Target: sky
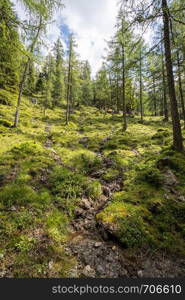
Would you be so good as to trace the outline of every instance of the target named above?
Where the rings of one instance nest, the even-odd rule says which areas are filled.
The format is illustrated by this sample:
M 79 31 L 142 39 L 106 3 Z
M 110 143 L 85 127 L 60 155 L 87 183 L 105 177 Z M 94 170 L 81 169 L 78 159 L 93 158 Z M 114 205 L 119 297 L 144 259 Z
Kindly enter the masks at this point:
M 68 34 L 72 31 L 75 35 L 76 41 L 78 46 L 76 50 L 79 53 L 82 60 L 88 60 L 92 69 L 93 77 L 101 66 L 103 58 L 102 58 L 105 53 L 106 41 L 109 40 L 114 33 L 117 13 L 118 9 L 117 4 L 117 0 L 62 0 L 66 7 L 54 15 L 55 22 L 48 26 L 47 33 L 45 39 L 49 47 L 42 52 L 46 54 L 48 50 L 57 39 L 59 36 L 63 41 L 64 48 L 65 47 Z M 18 0 L 11 0 L 16 6 L 16 10 L 21 19 L 25 19 L 25 10 Z

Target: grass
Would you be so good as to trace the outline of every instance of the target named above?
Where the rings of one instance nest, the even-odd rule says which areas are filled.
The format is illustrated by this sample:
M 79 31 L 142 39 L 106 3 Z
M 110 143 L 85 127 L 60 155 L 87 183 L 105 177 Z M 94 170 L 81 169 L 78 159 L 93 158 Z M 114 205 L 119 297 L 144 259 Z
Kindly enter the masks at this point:
M 101 114 L 96 108 L 88 107 L 82 107 L 74 113 L 68 127 L 65 126 L 65 111 L 60 108 L 52 110 L 47 110 L 45 118 L 41 106 L 32 104 L 29 99 L 23 98 L 20 117 L 20 125 L 18 129 L 12 128 L 15 109 L 16 95 L 1 90 L 0 97 L 0 129 L 1 137 L 0 160 L 0 228 L 1 232 L 0 241 L 0 259 L 4 276 L 23 277 L 67 277 L 76 262 L 74 257 L 69 256 L 65 251 L 65 247 L 70 235 L 69 225 L 74 216 L 74 212 L 83 196 L 88 197 L 97 202 L 102 193 L 102 185 L 111 183 L 121 178 L 123 189 L 113 194 L 111 203 L 97 215 L 98 221 L 110 228 L 125 248 L 136 249 L 145 245 L 152 248 L 161 248 L 167 251 L 184 254 L 185 244 L 184 240 L 185 234 L 184 218 L 185 208 L 185 202 L 178 199 L 185 195 L 185 162 L 183 154 L 179 154 L 171 149 L 172 137 L 170 124 L 163 124 L 160 117 L 146 117 L 144 124 L 139 124 L 137 118 L 129 120 L 129 128 L 126 133 L 122 133 L 122 122 L 121 115 L 114 116 Z M 174 187 L 176 193 L 164 184 L 165 171 L 170 169 L 177 178 L 178 184 Z M 101 171 L 100 178 L 91 178 L 91 174 Z M 45 144 L 49 140 L 51 145 L 47 148 Z M 105 160 L 110 161 L 110 166 L 105 165 Z

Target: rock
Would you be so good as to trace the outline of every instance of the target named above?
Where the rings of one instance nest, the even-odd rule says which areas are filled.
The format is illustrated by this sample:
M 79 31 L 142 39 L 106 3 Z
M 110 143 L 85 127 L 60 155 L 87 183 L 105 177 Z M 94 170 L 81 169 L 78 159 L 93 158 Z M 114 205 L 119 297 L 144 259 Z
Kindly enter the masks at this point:
M 157 166 L 158 168 L 167 167 L 165 166 L 170 166 L 171 162 L 169 158 L 170 157 L 167 157 L 163 158 L 159 160 L 158 159 Z
M 68 274 L 69 278 L 79 278 L 78 274 L 78 270 L 76 265 L 75 268 L 71 269 Z
M 120 191 L 121 188 L 120 185 L 116 182 L 109 184 L 110 191 L 112 192 L 116 192 Z
M 82 199 L 79 206 L 82 208 L 87 209 L 87 210 L 91 209 L 91 204 L 87 198 L 82 198 Z
M 164 174 L 164 183 L 169 186 L 177 185 L 178 183 L 177 179 L 173 172 L 169 169 L 170 170 L 167 170 Z
M 91 277 L 91 278 L 95 277 L 96 272 L 94 271 L 96 270 L 92 269 L 90 265 L 89 265 L 85 266 L 85 267 L 82 272 L 83 275 L 87 277 Z
M 123 276 L 128 276 L 128 271 L 126 269 L 122 269 L 120 272 L 120 275 Z
M 105 204 L 106 203 L 108 199 L 105 195 L 102 195 L 99 197 L 99 201 L 98 201 L 101 206 Z
M 52 270 L 53 266 L 53 261 L 50 261 L 48 265 L 49 270 Z
M 13 205 L 10 209 L 10 211 L 17 211 L 16 207 L 14 206 Z
M 102 275 L 106 273 L 105 271 L 105 268 L 103 266 L 99 265 L 98 265 L 96 269 L 97 273 L 100 273 L 98 274 Z
M 98 248 L 102 246 L 104 244 L 101 242 L 96 242 L 94 245 L 95 248 Z
M 80 145 L 81 144 L 85 144 L 89 141 L 89 137 L 85 137 L 87 136 L 84 137 L 79 140 Z
M 143 278 L 144 275 L 142 270 L 139 270 L 137 273 L 139 278 Z
M 94 171 L 96 172 L 91 173 L 91 177 L 98 178 L 103 177 L 101 176 L 105 174 L 105 170 L 101 169 L 103 170 Z
M 167 200 L 171 199 L 170 198 L 168 194 L 164 194 L 164 198 Z
M 179 196 L 178 200 L 182 201 L 180 202 L 185 202 L 185 198 L 182 194 L 181 196 Z
M 110 197 L 111 195 L 111 193 L 110 188 L 106 186 L 102 186 L 102 191 L 105 196 Z
M 84 214 L 84 213 L 83 209 L 77 208 L 76 208 L 74 212 L 76 217 L 83 216 Z
M 110 263 L 110 262 L 114 262 L 114 257 L 112 256 L 108 256 L 107 258 L 106 256 L 106 261 Z

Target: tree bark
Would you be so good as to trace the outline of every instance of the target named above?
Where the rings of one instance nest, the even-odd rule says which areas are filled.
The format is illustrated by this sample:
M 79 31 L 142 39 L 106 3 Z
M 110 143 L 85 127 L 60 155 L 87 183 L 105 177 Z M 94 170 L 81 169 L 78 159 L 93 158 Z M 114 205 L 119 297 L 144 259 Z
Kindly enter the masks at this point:
M 71 90 L 71 67 L 72 51 L 72 37 L 70 40 L 69 58 L 68 74 L 67 92 L 67 100 L 66 115 L 66 124 L 67 126 L 69 122 L 70 112 L 70 106 Z
M 19 85 L 19 91 L 18 96 L 16 109 L 14 123 L 13 127 L 17 128 L 18 127 L 19 119 L 20 110 L 21 104 L 21 99 L 25 82 L 26 81 L 27 73 L 29 66 L 31 58 L 29 56 L 26 62 L 24 68 L 23 75 L 21 81 Z M 30 53 L 33 54 L 34 49 L 38 39 L 40 32 L 42 28 L 42 16 L 40 16 L 40 18 L 37 33 L 36 31 L 36 35 L 31 45 L 30 49 Z
M 126 105 L 125 88 L 125 51 L 123 43 L 122 45 L 122 97 L 123 113 L 123 131 L 126 131 L 127 130 L 127 126 L 126 109 Z
M 141 123 L 143 123 L 143 89 L 142 74 L 142 54 L 140 50 L 140 111 Z
M 156 91 L 155 78 L 153 74 L 153 91 L 154 97 L 153 95 L 154 103 L 154 116 L 157 116 L 157 108 L 156 95 Z
M 162 75 L 163 81 L 162 79 L 163 85 L 163 97 L 164 113 L 164 120 L 162 121 L 167 122 L 169 121 L 168 105 L 167 100 L 167 94 L 166 83 L 165 72 L 164 57 L 163 46 L 161 41 L 161 45 L 162 61 Z
M 173 129 L 173 145 L 175 149 L 179 152 L 181 152 L 184 150 L 183 145 L 182 133 L 181 129 L 179 116 L 178 109 L 176 94 L 175 87 L 173 70 L 171 52 L 170 31 L 168 8 L 167 0 L 162 0 L 163 21 L 164 31 L 164 40 L 165 52 L 166 66 L 168 82 L 169 94 L 171 106 L 171 110 Z
M 184 123 L 184 129 L 185 127 L 185 107 L 184 98 L 182 86 L 182 79 L 181 75 L 180 62 L 179 50 L 177 50 L 177 58 L 178 72 L 178 76 L 179 88 L 180 98 L 181 102 L 182 112 Z

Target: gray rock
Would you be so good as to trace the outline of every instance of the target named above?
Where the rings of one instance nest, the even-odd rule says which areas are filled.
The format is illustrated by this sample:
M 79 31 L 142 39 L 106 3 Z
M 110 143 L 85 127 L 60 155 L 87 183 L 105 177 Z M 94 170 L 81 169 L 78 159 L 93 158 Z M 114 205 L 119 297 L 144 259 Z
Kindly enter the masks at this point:
M 103 266 L 99 265 L 98 265 L 96 269 L 97 272 L 101 275 L 105 274 L 105 268 Z
M 182 194 L 181 196 L 178 197 L 180 198 L 178 198 L 181 202 L 185 202 L 185 198 Z
M 80 203 L 80 207 L 89 210 L 87 209 L 91 209 L 91 204 L 88 199 L 84 198 L 83 197 Z
M 144 275 L 142 270 L 139 270 L 137 273 L 139 278 L 143 278 Z
M 92 269 L 90 265 L 89 265 L 85 266 L 85 268 L 83 270 L 82 274 L 87 277 L 91 277 L 91 278 L 95 277 L 96 272 L 94 271 L 96 270 Z
M 164 174 L 164 183 L 169 186 L 177 185 L 178 183 L 177 179 L 173 172 L 169 169 L 170 170 L 167 170 Z
M 85 136 L 86 137 L 81 138 L 79 141 L 80 144 L 86 144 L 89 140 L 89 138 Z
M 94 245 L 95 248 L 98 248 L 102 246 L 104 244 L 101 242 L 96 242 Z

